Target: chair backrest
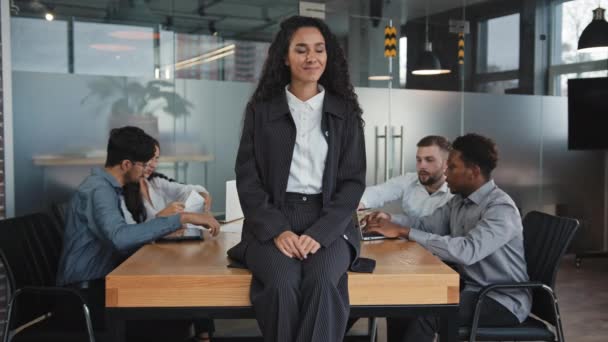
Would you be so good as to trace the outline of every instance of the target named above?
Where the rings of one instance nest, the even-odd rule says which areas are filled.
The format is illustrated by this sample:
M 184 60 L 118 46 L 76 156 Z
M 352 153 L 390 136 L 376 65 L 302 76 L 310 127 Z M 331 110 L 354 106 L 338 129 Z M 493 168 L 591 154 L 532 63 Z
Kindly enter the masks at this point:
M 559 217 L 536 211 L 532 211 L 525 216 L 523 223 L 524 247 L 528 273 L 531 281 L 538 281 L 554 288 L 560 261 L 572 240 L 578 228 L 579 224 L 577 220 L 563 217 Z M 533 293 L 533 302 L 532 313 L 549 322 L 555 324 L 552 302 L 550 297 L 546 293 L 536 289 Z
M 56 219 L 58 227 L 63 231 L 64 231 L 66 218 L 66 214 L 69 207 L 69 202 L 59 202 L 61 203 L 56 203 L 52 204 L 51 209 L 53 217 Z
M 58 226 L 56 221 L 46 214 L 38 213 L 0 221 L 0 258 L 3 262 L 7 272 L 8 284 L 11 292 L 26 286 L 54 286 L 61 251 L 63 232 Z M 56 304 L 52 299 L 35 296 L 19 299 L 19 309 L 15 313 L 16 318 L 12 327 L 18 326 L 54 309 Z
M 3 340 L 4 334 L 4 328 L 5 322 L 7 318 L 7 307 L 9 299 L 10 294 L 9 289 L 9 279 L 8 272 L 4 265 L 5 263 L 3 254 L 0 249 L 0 340 L 4 341 Z
M 55 286 L 57 269 L 61 251 L 63 231 L 49 215 L 41 213 L 37 213 L 24 216 L 0 221 L 0 248 L 4 255 L 7 268 L 10 274 L 11 288 L 16 289 L 26 286 Z

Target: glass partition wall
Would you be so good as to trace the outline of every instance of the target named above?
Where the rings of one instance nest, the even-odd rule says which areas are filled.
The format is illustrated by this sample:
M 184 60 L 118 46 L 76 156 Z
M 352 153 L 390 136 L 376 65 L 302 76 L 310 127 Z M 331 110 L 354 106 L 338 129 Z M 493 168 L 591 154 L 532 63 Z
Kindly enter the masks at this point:
M 91 167 L 102 162 L 109 129 L 134 124 L 160 140 L 163 161 L 160 171 L 181 182 L 201 184 L 209 189 L 215 200 L 214 210 L 223 211 L 225 181 L 234 178 L 233 166 L 244 106 L 260 73 L 269 43 L 281 19 L 297 13 L 297 2 L 291 1 L 106 1 L 16 1 L 11 17 L 15 132 L 20 136 L 15 137 L 16 215 L 46 208 L 53 202 L 66 201 Z
M 102 162 L 109 128 L 135 124 L 159 139 L 164 160 L 160 171 L 178 181 L 206 185 L 214 197 L 213 211 L 223 211 L 225 182 L 234 178 L 234 166 L 244 107 L 259 77 L 268 46 L 281 20 L 306 8 L 306 3 L 292 0 L 207 0 L 15 1 L 11 17 L 14 138 L 15 214 L 19 215 L 48 208 L 51 203 L 66 201 L 94 164 Z M 578 54 L 575 49 L 580 30 L 591 20 L 591 11 L 598 1 L 424 0 L 327 0 L 323 15 L 347 54 L 351 76 L 364 111 L 369 186 L 415 169 L 415 143 L 426 134 L 443 134 L 451 139 L 471 131 L 492 137 L 498 144 L 501 159 L 494 178 L 515 200 L 523 213 L 538 210 L 578 217 L 584 224 L 575 248 L 596 249 L 606 248 L 605 151 L 568 151 L 567 146 L 567 78 L 605 76 L 608 68 L 608 53 Z M 426 44 L 449 73 L 431 76 L 413 75 Z M 391 21 L 397 30 L 397 56 L 390 61 L 384 55 L 384 29 Z M 601 7 L 608 7 L 608 0 L 600 0 Z

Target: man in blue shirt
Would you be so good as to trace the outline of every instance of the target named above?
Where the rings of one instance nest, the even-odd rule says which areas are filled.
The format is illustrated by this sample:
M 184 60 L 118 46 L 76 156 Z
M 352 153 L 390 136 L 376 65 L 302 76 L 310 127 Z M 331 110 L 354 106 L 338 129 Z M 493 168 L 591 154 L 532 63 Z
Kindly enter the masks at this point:
M 66 223 L 63 247 L 58 269 L 57 281 L 58 285 L 66 285 L 79 288 L 88 288 L 92 280 L 101 280 L 133 252 L 143 245 L 175 231 L 187 223 L 204 226 L 210 229 L 213 236 L 219 233 L 219 224 L 210 214 L 180 212 L 176 210 L 165 217 L 158 217 L 148 222 L 137 224 L 127 224 L 121 210 L 121 200 L 122 188 L 125 184 L 139 182 L 148 161 L 153 158 L 155 149 L 155 140 L 137 127 L 122 127 L 111 131 L 108 144 L 105 168 L 95 168 L 79 187 L 77 193 L 73 196 L 66 214 Z

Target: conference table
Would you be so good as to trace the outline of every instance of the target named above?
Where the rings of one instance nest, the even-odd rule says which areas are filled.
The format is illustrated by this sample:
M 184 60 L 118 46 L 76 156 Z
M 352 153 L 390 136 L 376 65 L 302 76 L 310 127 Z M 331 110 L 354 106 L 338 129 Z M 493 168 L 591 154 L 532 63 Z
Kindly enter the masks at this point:
M 240 221 L 222 227 L 222 232 L 216 237 L 210 237 L 205 231 L 205 240 L 169 243 L 154 243 L 145 245 L 109 274 L 106 278 L 106 310 L 116 341 L 124 341 L 125 320 L 149 319 L 242 318 L 254 318 L 249 296 L 251 274 L 247 269 L 228 268 L 229 260 L 225 252 L 240 240 Z M 361 255 L 376 260 L 376 267 L 373 273 L 349 273 L 349 289 L 352 317 L 397 317 L 434 314 L 440 316 L 442 341 L 456 341 L 458 328 L 459 274 L 415 242 L 403 240 L 376 240 L 362 243 Z

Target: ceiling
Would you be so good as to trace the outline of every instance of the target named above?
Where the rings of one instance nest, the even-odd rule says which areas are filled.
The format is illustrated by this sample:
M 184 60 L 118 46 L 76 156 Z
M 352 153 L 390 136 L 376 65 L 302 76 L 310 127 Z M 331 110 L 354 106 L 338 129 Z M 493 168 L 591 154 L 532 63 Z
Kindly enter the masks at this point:
M 458 8 L 484 2 L 489 2 L 492 0 L 420 0 L 400 0 L 403 8 L 402 13 L 402 17 L 407 20 L 410 19 L 425 17 L 428 5 L 429 14 L 439 13 Z
M 42 18 L 47 10 L 52 10 L 58 20 L 70 19 L 140 25 L 154 25 L 161 24 L 164 28 L 178 32 L 198 34 L 208 34 L 216 30 L 224 37 L 236 39 L 269 41 L 277 29 L 277 25 L 282 19 L 298 13 L 299 1 L 292 0 L 85 0 L 11 0 L 19 11 L 13 11 L 13 15 Z M 404 22 L 410 19 L 423 17 L 426 13 L 433 14 L 460 7 L 464 4 L 469 5 L 490 0 L 437 0 L 430 1 L 419 0 L 378 0 L 383 2 L 384 8 L 400 8 L 399 20 Z M 353 13 L 353 3 L 360 1 L 365 6 L 369 0 L 326 0 L 326 9 L 328 13 L 338 14 L 336 21 L 329 24 L 339 35 L 348 33 L 349 15 L 369 15 L 369 13 Z

